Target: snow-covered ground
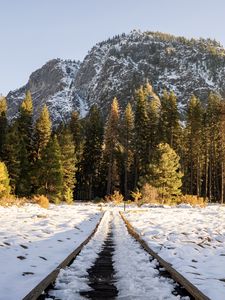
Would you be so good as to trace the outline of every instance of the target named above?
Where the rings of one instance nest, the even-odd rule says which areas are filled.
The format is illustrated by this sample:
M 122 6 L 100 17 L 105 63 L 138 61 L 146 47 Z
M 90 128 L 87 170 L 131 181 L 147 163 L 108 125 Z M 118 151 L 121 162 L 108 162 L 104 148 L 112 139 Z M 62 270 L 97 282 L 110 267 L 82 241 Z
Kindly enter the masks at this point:
M 113 263 L 115 271 L 115 284 L 118 291 L 118 295 L 117 299 L 130 300 L 170 300 L 189 299 L 189 297 L 184 297 L 176 296 L 172 294 L 175 288 L 175 283 L 170 279 L 160 276 L 157 268 L 157 264 L 156 260 L 150 261 L 149 256 L 134 239 L 129 234 L 124 223 L 119 214 L 116 208 L 112 209 L 108 208 L 96 233 L 88 244 L 82 250 L 72 265 L 64 270 L 61 270 L 55 285 L 55 289 L 49 292 L 50 299 L 54 298 L 64 300 L 75 300 L 87 299 L 79 295 L 79 291 L 87 291 L 91 289 L 88 285 L 88 270 L 94 263 L 102 249 L 103 245 L 111 226 L 115 248 L 113 255 Z
M 148 244 L 156 252 L 164 259 L 172 264 L 174 268 L 185 276 L 205 294 L 210 298 L 214 300 L 221 300 L 225 299 L 225 207 L 217 206 L 209 206 L 205 208 L 193 208 L 186 206 L 177 208 L 159 207 L 142 209 L 125 213 L 125 216 Z
M 88 285 L 88 274 L 87 270 L 93 265 L 98 256 L 98 254 L 101 250 L 108 233 L 110 224 L 111 216 L 108 210 L 103 217 L 102 221 L 99 226 L 97 231 L 88 244 L 84 246 L 84 247 L 71 266 L 63 270 L 61 270 L 55 284 L 55 289 L 49 292 L 50 296 L 56 297 L 56 299 L 72 300 L 77 299 L 87 299 L 80 296 L 79 291 L 87 291 L 91 289 Z
M 0 206 L 0 266 L 1 270 L 0 275 L 0 300 L 14 300 L 21 299 L 47 275 L 61 263 L 63 259 L 82 243 L 92 232 L 100 218 L 102 213 L 97 205 L 87 204 L 77 204 L 72 206 L 62 205 L 57 206 L 51 205 L 48 210 L 43 209 L 36 205 L 28 205 L 19 208 L 15 206 L 6 208 Z
M 61 205 L 57 206 L 51 205 L 48 211 L 32 204 L 21 207 L 0 208 L 0 219 L 1 223 L 0 236 L 0 300 L 14 300 L 21 299 L 49 273 L 91 233 L 102 215 L 101 211 L 99 206 L 90 204 L 76 204 L 72 206 Z M 148 244 L 154 250 L 195 285 L 205 294 L 213 300 L 223 300 L 225 293 L 225 207 L 217 206 L 211 206 L 204 208 L 192 208 L 187 206 L 175 207 L 147 207 L 142 208 L 128 207 L 129 211 L 125 212 L 125 216 Z M 80 299 L 79 290 L 89 290 L 87 271 L 94 263 L 101 249 L 109 231 L 112 230 L 115 247 L 113 258 L 117 288 L 119 293 L 118 299 L 150 299 L 149 294 L 154 295 L 153 299 L 176 299 L 171 293 L 174 287 L 173 283 L 169 280 L 158 277 L 155 261 L 149 261 L 149 257 L 127 232 L 126 228 L 118 214 L 118 210 L 122 210 L 123 206 L 102 205 L 106 212 L 96 234 L 83 249 L 70 268 L 61 271 L 56 284 L 60 291 L 54 291 L 60 299 Z
M 159 276 L 159 272 L 157 269 L 157 264 L 156 260 L 150 261 L 150 257 L 148 253 L 143 250 L 139 243 L 130 236 L 122 219 L 118 214 L 114 214 L 113 226 L 113 230 L 115 246 L 115 252 L 113 256 L 117 280 L 116 285 L 119 292 L 118 299 L 131 300 L 162 300 L 189 299 L 189 297 L 182 297 L 173 295 L 172 292 L 174 291 L 175 285 L 172 279 Z

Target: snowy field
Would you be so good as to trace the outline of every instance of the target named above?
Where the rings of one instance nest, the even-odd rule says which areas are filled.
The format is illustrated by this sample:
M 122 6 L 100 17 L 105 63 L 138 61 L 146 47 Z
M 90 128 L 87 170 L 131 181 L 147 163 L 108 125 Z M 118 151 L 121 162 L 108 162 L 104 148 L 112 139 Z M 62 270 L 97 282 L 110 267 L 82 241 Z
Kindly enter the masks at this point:
M 0 221 L 1 225 L 0 232 L 0 264 L 1 268 L 0 277 L 0 300 L 14 300 L 21 299 L 60 263 L 68 255 L 85 240 L 95 227 L 102 214 L 97 205 L 81 205 L 77 204 L 72 206 L 61 205 L 57 206 L 52 205 L 48 210 L 43 209 L 36 205 L 28 205 L 19 208 L 14 206 L 8 208 L 0 207 Z
M 150 256 L 128 232 L 124 223 L 120 216 L 114 212 L 113 230 L 115 245 L 115 252 L 113 257 L 117 280 L 116 284 L 119 292 L 118 296 L 118 300 L 182 300 L 188 300 L 190 297 L 181 297 L 178 295 L 173 295 L 176 285 L 172 279 L 160 276 L 159 272 L 157 269 L 157 260 L 149 260 Z
M 92 238 L 90 242 L 85 246 L 71 266 L 65 269 L 60 271 L 59 275 L 56 281 L 55 289 L 50 291 L 49 300 L 55 299 L 68 300 L 82 300 L 87 298 L 81 296 L 78 292 L 91 290 L 88 284 L 89 280 L 87 271 L 94 263 L 103 247 L 103 243 L 111 229 L 112 231 L 114 243 L 113 263 L 115 271 L 114 281 L 118 291 L 118 300 L 186 300 L 190 297 L 184 297 L 176 296 L 172 294 L 176 286 L 172 280 L 168 278 L 160 277 L 157 268 L 157 261 L 149 261 L 149 256 L 136 241 L 129 234 L 123 221 L 119 215 L 117 207 L 113 209 L 108 208 L 96 233 Z
M 69 300 L 74 300 L 87 299 L 79 295 L 80 291 L 87 291 L 91 289 L 88 285 L 88 274 L 87 270 L 93 265 L 98 256 L 98 254 L 102 249 L 103 243 L 106 238 L 109 231 L 110 219 L 110 213 L 108 210 L 104 215 L 96 233 L 92 238 L 89 243 L 85 245 L 80 253 L 74 261 L 68 268 L 61 270 L 55 284 L 55 290 L 49 291 L 50 299 L 54 299 L 55 296 L 57 300 L 58 299 Z
M 181 273 L 187 278 L 205 294 L 210 298 L 214 300 L 221 300 L 225 299 L 225 207 L 215 206 L 211 206 L 204 208 L 193 208 L 185 206 L 177 208 L 162 207 L 146 208 L 126 212 L 125 216 L 148 244 L 151 248 L 167 261 L 171 263 L 175 269 Z
M 21 207 L 0 208 L 1 227 L 0 232 L 0 300 L 20 300 L 62 261 L 69 254 L 85 240 L 95 227 L 102 214 L 99 206 L 90 204 L 76 204 L 72 206 L 61 205 L 57 206 L 51 205 L 48 211 L 32 204 Z M 175 208 L 165 207 L 148 207 L 140 208 L 128 206 L 125 216 L 148 244 L 154 250 L 209 297 L 214 300 L 224 300 L 225 290 L 225 207 L 211 206 L 204 208 L 194 208 L 183 206 Z M 123 206 L 104 205 L 102 209 L 107 211 L 96 234 L 84 248 L 69 269 L 61 270 L 56 287 L 60 289 L 55 295 L 67 300 L 77 295 L 76 299 L 80 299 L 79 290 L 88 290 L 87 270 L 93 264 L 102 248 L 103 243 L 111 227 L 115 244 L 115 251 L 113 257 L 117 289 L 119 293 L 118 299 L 137 299 L 140 294 L 143 300 L 145 295 L 154 295 L 154 299 L 176 299 L 171 293 L 173 289 L 173 283 L 157 277 L 157 271 L 155 267 L 155 261 L 149 262 L 149 258 L 129 235 L 118 213 L 119 210 L 123 210 Z

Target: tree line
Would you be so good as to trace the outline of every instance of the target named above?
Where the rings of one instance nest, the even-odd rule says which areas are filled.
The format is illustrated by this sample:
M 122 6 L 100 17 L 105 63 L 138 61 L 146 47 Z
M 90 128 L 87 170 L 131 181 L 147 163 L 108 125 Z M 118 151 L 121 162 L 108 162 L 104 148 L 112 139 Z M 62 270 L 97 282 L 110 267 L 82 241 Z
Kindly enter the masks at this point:
M 103 197 L 117 191 L 124 195 L 125 199 L 130 199 L 131 193 L 142 187 L 146 183 L 157 189 L 162 198 L 179 195 L 180 193 L 200 196 L 206 198 L 210 201 L 223 201 L 224 197 L 225 122 L 225 108 L 224 101 L 218 94 L 211 92 L 205 101 L 201 101 L 193 94 L 188 102 L 184 119 L 180 117 L 176 95 L 172 92 L 164 90 L 160 98 L 153 90 L 152 86 L 148 83 L 139 88 L 135 93 L 131 103 L 127 104 L 125 110 L 120 110 L 117 98 L 113 99 L 107 119 L 103 118 L 101 110 L 97 105 L 93 105 L 85 118 L 81 119 L 76 111 L 72 113 L 70 121 L 53 129 L 48 109 L 45 104 L 35 122 L 33 116 L 32 94 L 28 91 L 19 109 L 18 117 L 9 123 L 7 119 L 7 102 L 5 98 L 0 99 L 0 173 L 7 172 L 10 179 L 11 193 L 19 196 L 46 195 L 51 201 L 56 203 L 63 201 L 70 203 L 75 199 L 89 200 Z M 5 177 L 0 175 L 0 194 L 1 192 L 1 178 Z

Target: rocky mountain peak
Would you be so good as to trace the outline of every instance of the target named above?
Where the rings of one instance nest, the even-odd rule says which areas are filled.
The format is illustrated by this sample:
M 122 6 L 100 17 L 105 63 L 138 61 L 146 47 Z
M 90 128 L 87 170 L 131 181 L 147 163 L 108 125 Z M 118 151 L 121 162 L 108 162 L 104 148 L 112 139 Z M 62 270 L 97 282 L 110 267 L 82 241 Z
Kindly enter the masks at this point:
M 48 62 L 40 69 L 31 74 L 29 81 L 25 86 L 8 94 L 9 117 L 16 115 L 19 106 L 24 96 L 25 90 L 30 89 L 34 100 L 35 114 L 37 114 L 41 106 L 46 103 L 49 107 L 53 122 L 59 123 L 68 119 L 72 110 L 79 110 L 82 116 L 93 103 L 99 104 L 106 116 L 112 100 L 116 95 L 122 108 L 131 100 L 136 88 L 148 81 L 153 85 L 155 91 L 160 95 L 164 89 L 173 90 L 178 98 L 179 106 L 181 110 L 185 107 L 188 99 L 194 92 L 203 102 L 211 90 L 219 92 L 223 97 L 225 93 L 225 50 L 217 41 L 209 39 L 188 39 L 158 32 L 142 32 L 134 29 L 131 33 L 118 35 L 97 44 L 91 49 L 81 63 L 74 61 L 55 59 Z
M 68 118 L 72 110 L 77 108 L 73 107 L 72 91 L 74 83 L 75 78 L 80 65 L 80 63 L 75 61 L 69 60 L 54 59 L 47 62 L 44 66 L 37 70 L 32 73 L 27 84 L 19 89 L 9 93 L 7 96 L 8 105 L 9 109 L 8 113 L 10 118 L 17 116 L 18 109 L 25 96 L 25 92 L 30 89 L 33 99 L 34 113 L 36 117 L 45 103 L 48 105 L 53 121 L 57 123 L 61 122 Z

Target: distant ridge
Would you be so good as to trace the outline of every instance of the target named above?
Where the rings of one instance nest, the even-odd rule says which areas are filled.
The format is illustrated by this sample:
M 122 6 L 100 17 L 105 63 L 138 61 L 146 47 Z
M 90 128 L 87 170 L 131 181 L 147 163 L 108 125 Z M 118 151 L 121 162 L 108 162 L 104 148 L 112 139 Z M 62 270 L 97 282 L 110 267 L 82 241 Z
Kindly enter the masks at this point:
M 225 95 L 225 50 L 217 41 L 209 39 L 188 39 L 158 32 L 142 32 L 134 29 L 131 33 L 118 35 L 97 44 L 89 51 L 83 62 L 68 60 L 54 59 L 48 62 L 41 68 L 32 73 L 27 84 L 20 89 L 10 92 L 7 97 L 10 118 L 16 117 L 19 106 L 24 96 L 25 90 L 30 89 L 33 96 L 35 117 L 45 102 L 48 106 L 54 123 L 65 122 L 69 117 L 72 110 L 78 110 L 83 117 L 93 102 L 99 104 L 106 116 L 113 97 L 117 97 L 122 108 L 131 100 L 135 89 L 148 80 L 153 86 L 156 92 L 160 94 L 166 88 L 176 93 L 181 111 L 184 109 L 191 94 L 195 93 L 204 102 L 210 90 L 218 92 L 223 96 Z

